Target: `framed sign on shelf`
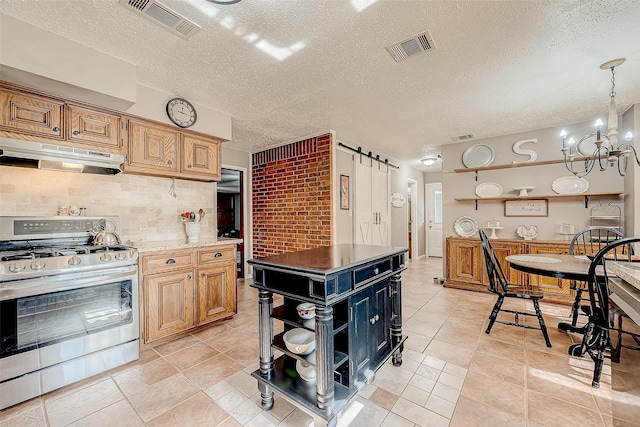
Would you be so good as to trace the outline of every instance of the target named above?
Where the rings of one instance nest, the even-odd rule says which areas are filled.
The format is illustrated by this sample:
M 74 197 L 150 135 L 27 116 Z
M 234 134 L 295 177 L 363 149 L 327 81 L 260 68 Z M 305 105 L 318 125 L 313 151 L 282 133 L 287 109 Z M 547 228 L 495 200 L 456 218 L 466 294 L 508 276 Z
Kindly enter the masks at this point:
M 505 200 L 504 209 L 504 213 L 505 217 L 527 217 L 540 216 L 544 217 L 548 216 L 548 199 L 530 199 L 526 200 Z
M 349 209 L 349 175 L 340 175 L 340 209 L 345 210 Z

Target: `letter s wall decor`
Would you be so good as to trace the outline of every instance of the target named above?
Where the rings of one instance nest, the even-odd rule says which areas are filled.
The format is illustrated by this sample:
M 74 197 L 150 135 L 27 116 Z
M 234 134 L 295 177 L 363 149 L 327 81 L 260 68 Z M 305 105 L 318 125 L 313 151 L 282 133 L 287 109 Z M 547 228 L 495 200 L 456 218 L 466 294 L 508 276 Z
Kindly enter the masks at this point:
M 532 162 L 537 160 L 537 152 L 533 150 L 520 148 L 523 144 L 528 143 L 538 143 L 537 138 L 530 139 L 522 140 L 518 141 L 513 144 L 513 151 L 517 154 L 528 155 L 531 157 L 524 162 Z M 513 160 L 513 163 L 520 163 L 518 162 Z

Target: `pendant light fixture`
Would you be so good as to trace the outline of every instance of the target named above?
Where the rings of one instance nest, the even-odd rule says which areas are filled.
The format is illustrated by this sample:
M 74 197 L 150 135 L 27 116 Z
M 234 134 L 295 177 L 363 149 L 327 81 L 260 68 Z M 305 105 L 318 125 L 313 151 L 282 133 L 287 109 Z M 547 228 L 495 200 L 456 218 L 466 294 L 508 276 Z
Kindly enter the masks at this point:
M 567 138 L 567 133 L 563 128 L 560 134 L 565 165 L 570 172 L 579 177 L 589 174 L 597 162 L 601 171 L 605 171 L 607 164 L 611 167 L 617 164 L 618 173 L 623 177 L 626 173 L 629 156 L 633 154 L 632 158 L 640 167 L 640 162 L 636 150 L 632 144 L 633 135 L 630 131 L 625 134 L 624 142 L 619 143 L 618 136 L 618 119 L 615 96 L 615 68 L 623 64 L 627 58 L 618 58 L 602 64 L 600 68 L 604 70 L 610 69 L 612 75 L 611 80 L 612 84 L 608 116 L 608 133 L 603 136 L 601 131 L 603 124 L 601 119 L 597 119 L 594 125 L 596 132 L 584 136 L 576 143 L 573 137 Z M 596 140 L 594 143 L 596 148 L 590 156 L 576 161 L 578 147 L 585 140 L 594 136 Z M 607 140 L 609 144 L 603 144 L 603 138 Z

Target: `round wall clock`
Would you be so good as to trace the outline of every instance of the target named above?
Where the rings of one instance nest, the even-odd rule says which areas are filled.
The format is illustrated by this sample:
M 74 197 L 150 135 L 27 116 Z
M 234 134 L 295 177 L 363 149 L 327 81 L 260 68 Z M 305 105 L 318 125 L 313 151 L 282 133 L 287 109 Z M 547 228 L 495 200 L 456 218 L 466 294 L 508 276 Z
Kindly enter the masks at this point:
M 166 111 L 169 118 L 176 125 L 183 128 L 187 128 L 193 125 L 197 119 L 196 111 L 193 105 L 188 101 L 182 98 L 173 98 L 166 104 Z

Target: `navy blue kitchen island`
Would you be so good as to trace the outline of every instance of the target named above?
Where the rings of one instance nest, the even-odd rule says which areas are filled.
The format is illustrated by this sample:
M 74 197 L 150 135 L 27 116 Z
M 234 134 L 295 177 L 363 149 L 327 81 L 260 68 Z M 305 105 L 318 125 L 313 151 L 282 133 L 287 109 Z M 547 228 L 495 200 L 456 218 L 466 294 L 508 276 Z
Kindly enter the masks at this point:
M 395 366 L 401 365 L 403 345 L 406 338 L 402 333 L 401 294 L 401 272 L 405 270 L 405 255 L 408 248 L 346 244 L 342 244 L 259 258 L 247 261 L 253 266 L 253 287 L 259 289 L 259 326 L 260 368 L 251 374 L 257 379 L 264 409 L 272 409 L 274 400 L 274 391 L 281 393 L 284 397 L 326 421 L 329 426 L 335 425 L 340 411 L 345 408 L 351 398 L 368 382 L 372 380 L 375 373 L 390 356 Z M 316 352 L 315 357 L 316 381 L 304 381 L 296 370 L 296 360 L 308 362 L 310 358 L 288 351 L 280 334 L 274 335 L 274 320 L 284 323 L 284 333 L 294 328 L 315 329 Z M 296 306 L 302 302 L 315 303 L 315 325 L 309 325 L 298 316 Z M 273 307 L 273 294 L 283 295 L 283 305 Z M 276 359 L 275 350 L 283 354 Z

